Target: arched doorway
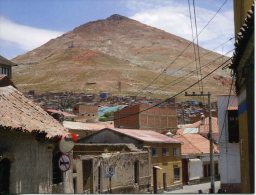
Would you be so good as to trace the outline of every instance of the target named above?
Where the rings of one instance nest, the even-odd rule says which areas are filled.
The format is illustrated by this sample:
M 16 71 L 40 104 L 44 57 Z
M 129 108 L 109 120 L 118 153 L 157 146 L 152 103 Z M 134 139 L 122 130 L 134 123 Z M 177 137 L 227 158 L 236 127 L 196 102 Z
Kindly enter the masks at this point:
M 5 158 L 0 161 L 0 194 L 10 193 L 9 192 L 10 176 L 10 169 L 11 163 L 9 159 Z

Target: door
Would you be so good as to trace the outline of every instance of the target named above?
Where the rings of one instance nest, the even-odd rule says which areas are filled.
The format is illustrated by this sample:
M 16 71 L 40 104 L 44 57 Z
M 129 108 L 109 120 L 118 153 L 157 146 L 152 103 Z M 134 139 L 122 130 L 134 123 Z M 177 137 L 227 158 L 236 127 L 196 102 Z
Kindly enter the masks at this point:
M 163 186 L 164 190 L 167 190 L 167 182 L 166 173 L 163 173 Z
M 182 159 L 182 172 L 183 184 L 186 185 L 187 185 L 189 180 L 188 173 L 188 159 Z
M 6 159 L 6 158 L 0 161 L 0 194 L 8 194 L 9 192 L 10 176 L 10 163 L 9 159 Z
M 157 191 L 157 168 L 153 167 L 153 191 L 156 195 Z

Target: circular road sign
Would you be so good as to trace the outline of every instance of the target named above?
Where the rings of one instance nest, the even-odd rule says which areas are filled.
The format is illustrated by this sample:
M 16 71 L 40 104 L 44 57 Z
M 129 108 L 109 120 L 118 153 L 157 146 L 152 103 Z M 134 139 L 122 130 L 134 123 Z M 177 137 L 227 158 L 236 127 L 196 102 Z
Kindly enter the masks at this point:
M 59 159 L 58 163 L 60 170 L 64 172 L 68 170 L 69 170 L 70 166 L 71 166 L 71 162 L 69 156 L 65 154 L 62 154 Z
M 62 153 L 66 153 L 71 151 L 73 149 L 74 145 L 73 139 L 72 138 L 70 134 L 65 134 L 67 135 L 64 135 L 61 139 L 59 143 L 59 148 Z

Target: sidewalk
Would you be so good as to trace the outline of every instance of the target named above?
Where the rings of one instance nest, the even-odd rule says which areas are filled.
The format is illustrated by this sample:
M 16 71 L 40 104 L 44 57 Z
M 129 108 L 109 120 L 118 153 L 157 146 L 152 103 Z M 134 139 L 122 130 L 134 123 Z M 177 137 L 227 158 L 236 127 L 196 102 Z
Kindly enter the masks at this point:
M 183 186 L 183 189 L 171 191 L 164 191 L 165 194 L 173 193 L 177 194 L 175 193 L 194 193 L 198 194 L 198 190 L 202 190 L 203 193 L 209 193 L 210 183 L 211 182 L 207 182 L 207 183 L 192 185 L 187 185 Z M 215 184 L 215 193 L 217 193 L 220 188 L 220 181 L 216 181 Z

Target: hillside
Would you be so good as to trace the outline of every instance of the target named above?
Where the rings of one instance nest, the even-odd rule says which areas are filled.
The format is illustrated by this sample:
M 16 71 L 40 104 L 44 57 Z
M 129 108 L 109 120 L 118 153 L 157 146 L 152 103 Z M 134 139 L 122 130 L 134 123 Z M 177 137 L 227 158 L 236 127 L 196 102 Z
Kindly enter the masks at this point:
M 14 82 L 21 91 L 35 90 L 40 92 L 53 91 L 51 92 L 64 91 L 71 91 L 76 92 L 89 91 L 91 92 L 108 91 L 114 94 L 118 94 L 118 82 L 121 82 L 121 90 L 122 94 L 135 95 L 137 91 L 145 86 L 163 70 L 177 55 L 181 53 L 190 42 L 182 38 L 149 26 L 123 16 L 117 15 L 113 15 L 106 19 L 87 23 L 72 30 L 23 55 L 18 56 L 12 60 L 19 65 L 14 68 Z M 189 47 L 170 67 L 158 81 L 141 95 L 148 96 L 166 97 L 179 91 L 198 79 L 196 74 L 190 75 L 183 78 L 183 82 L 163 90 L 157 89 L 161 86 L 185 75 L 196 68 L 195 63 L 187 64 L 194 61 L 193 47 Z M 227 76 L 225 72 L 221 70 L 214 74 L 204 82 L 205 91 L 211 91 L 216 94 L 223 94 L 223 90 L 228 90 L 229 85 L 220 78 L 226 78 Z M 201 64 L 203 65 L 219 57 L 219 54 L 200 48 L 201 55 L 207 54 L 201 60 Z M 227 58 L 225 57 L 201 70 L 204 76 L 219 64 Z M 181 71 L 176 72 L 179 68 L 185 66 L 186 68 Z M 198 91 L 198 87 L 195 87 L 194 91 Z M 95 83 L 97 84 L 91 85 L 87 83 Z M 147 93 L 152 90 L 151 94 Z

